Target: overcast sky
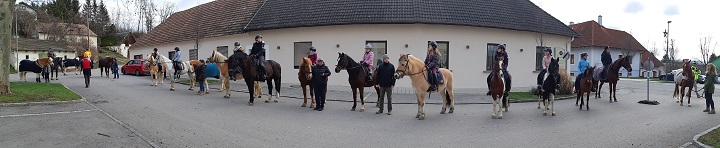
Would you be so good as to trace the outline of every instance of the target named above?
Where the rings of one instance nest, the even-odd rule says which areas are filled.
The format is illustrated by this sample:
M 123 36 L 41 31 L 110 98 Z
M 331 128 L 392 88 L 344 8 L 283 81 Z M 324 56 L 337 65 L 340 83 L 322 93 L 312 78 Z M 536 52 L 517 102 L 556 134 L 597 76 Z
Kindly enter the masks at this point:
M 670 29 L 671 38 L 675 39 L 678 46 L 680 58 L 697 58 L 701 57 L 698 46 L 700 38 L 706 36 L 713 36 L 715 41 L 720 41 L 720 19 L 717 14 L 720 14 L 720 0 L 601 0 L 530 0 L 567 25 L 570 22 L 579 23 L 592 20 L 597 20 L 598 15 L 603 15 L 603 25 L 606 27 L 625 31 L 631 33 L 641 44 L 645 45 L 648 49 L 652 48 L 651 42 L 655 42 L 655 46 L 659 49 L 661 54 L 656 56 L 660 57 L 664 54 L 665 44 L 665 40 L 662 33 L 667 27 L 667 21 L 671 20 Z M 209 2 L 214 0 L 168 0 L 175 2 L 179 12 L 180 11 L 202 4 Z M 159 5 L 164 0 L 156 0 Z M 716 51 L 720 54 L 720 46 Z

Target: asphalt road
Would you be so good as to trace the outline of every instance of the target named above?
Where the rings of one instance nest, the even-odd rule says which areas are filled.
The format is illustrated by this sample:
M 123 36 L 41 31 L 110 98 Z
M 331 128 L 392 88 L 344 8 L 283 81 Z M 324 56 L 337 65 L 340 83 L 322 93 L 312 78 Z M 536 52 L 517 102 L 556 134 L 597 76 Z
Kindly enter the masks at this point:
M 646 82 L 633 80 L 620 80 L 617 103 L 609 103 L 607 99 L 607 88 L 603 89 L 603 98 L 590 100 L 590 111 L 579 111 L 573 100 L 556 101 L 557 116 L 543 116 L 536 103 L 516 103 L 511 105 L 510 112 L 504 112 L 504 119 L 491 119 L 492 105 L 474 103 L 458 104 L 454 114 L 439 114 L 441 106 L 432 104 L 426 105 L 427 119 L 420 121 L 414 118 L 417 108 L 415 104 L 395 104 L 392 115 L 376 114 L 377 108 L 367 103 L 365 112 L 350 111 L 351 103 L 343 101 L 329 101 L 322 112 L 300 107 L 303 100 L 283 97 L 280 103 L 265 103 L 257 99 L 254 106 L 247 106 L 248 94 L 234 92 L 230 99 L 223 98 L 223 93 L 213 93 L 203 96 L 197 96 L 196 91 L 189 91 L 185 85 L 179 85 L 176 91 L 169 91 L 169 83 L 155 87 L 149 85 L 150 77 L 123 76 L 121 80 L 93 77 L 90 88 L 84 88 L 82 76 L 63 76 L 59 81 L 86 98 L 95 105 L 127 125 L 157 145 L 163 147 L 387 147 L 677 147 L 691 141 L 693 136 L 720 123 L 720 116 L 701 113 L 705 104 L 703 99 L 692 98 L 694 107 L 678 106 L 671 97 L 672 85 L 668 83 L 651 83 L 651 98 L 662 103 L 656 106 L 638 104 L 639 99 L 645 99 Z M 43 135 L 49 139 L 70 135 L 63 143 L 75 143 L 75 145 L 64 144 L 58 147 L 142 147 L 150 145 L 97 111 L 78 113 L 0 118 L 0 145 L 24 147 L 53 147 L 58 141 L 35 140 L 27 143 L 21 141 Z M 93 110 L 84 103 L 65 106 L 38 106 L 22 108 L 0 108 L 1 115 L 20 114 L 24 112 L 35 112 L 62 110 Z M 329 99 L 348 100 L 349 92 L 339 92 L 328 95 Z M 283 89 L 283 96 L 301 97 L 302 93 L 294 89 Z M 395 95 L 399 102 L 412 102 L 414 95 Z M 458 101 L 476 99 L 482 103 L 483 97 L 466 95 L 466 97 L 457 97 Z M 62 122 L 62 127 L 46 126 L 45 122 Z M 104 129 L 114 134 L 110 137 L 98 135 Z M 70 127 L 80 127 L 98 130 L 90 132 L 79 132 L 83 129 Z M 104 141 L 100 138 L 118 138 Z M 439 102 L 438 96 L 432 99 Z M 232 90 L 238 90 L 233 84 Z M 10 137 L 5 135 L 23 135 Z M 93 125 L 80 124 L 87 122 Z

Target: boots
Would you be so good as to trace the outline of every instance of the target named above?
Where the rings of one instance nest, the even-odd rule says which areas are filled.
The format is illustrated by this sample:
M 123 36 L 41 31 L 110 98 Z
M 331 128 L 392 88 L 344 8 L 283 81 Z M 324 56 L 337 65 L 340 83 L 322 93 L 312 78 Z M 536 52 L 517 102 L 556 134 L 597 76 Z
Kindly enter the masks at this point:
M 437 91 L 437 85 L 433 84 L 430 84 L 432 85 L 428 88 L 427 92 Z
M 715 114 L 716 113 L 714 109 L 713 109 L 709 111 L 708 114 Z
M 709 108 L 705 108 L 707 109 L 703 110 L 703 112 L 709 112 L 711 110 Z

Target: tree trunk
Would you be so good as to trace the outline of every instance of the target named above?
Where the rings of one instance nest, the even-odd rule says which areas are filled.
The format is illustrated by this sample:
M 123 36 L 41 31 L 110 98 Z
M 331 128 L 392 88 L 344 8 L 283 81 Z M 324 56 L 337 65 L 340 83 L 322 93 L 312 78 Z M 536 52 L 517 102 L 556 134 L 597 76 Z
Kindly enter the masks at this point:
M 6 94 L 10 94 L 9 74 L 11 66 L 10 60 L 11 48 L 10 42 L 12 37 L 11 33 L 12 27 L 13 11 L 15 0 L 1 0 L 0 3 L 0 95 Z

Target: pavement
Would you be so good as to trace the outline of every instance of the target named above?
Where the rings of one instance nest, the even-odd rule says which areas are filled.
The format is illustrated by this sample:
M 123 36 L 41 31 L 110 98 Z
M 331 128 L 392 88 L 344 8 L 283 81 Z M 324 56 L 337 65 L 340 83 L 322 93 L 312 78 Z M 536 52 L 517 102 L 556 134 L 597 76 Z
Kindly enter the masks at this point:
M 618 87 L 618 102 L 610 103 L 607 99 L 607 87 L 602 89 L 602 98 L 590 100 L 590 111 L 578 110 L 572 99 L 555 102 L 557 116 L 543 116 L 536 103 L 512 103 L 509 112 L 504 112 L 504 119 L 491 119 L 492 105 L 484 104 L 484 95 L 476 96 L 470 95 L 458 96 L 456 101 L 467 101 L 471 103 L 458 103 L 454 114 L 440 114 L 441 105 L 429 104 L 425 106 L 427 115 L 425 120 L 420 121 L 414 118 L 418 108 L 416 104 L 402 104 L 415 102 L 413 94 L 394 94 L 394 101 L 403 103 L 395 104 L 392 115 L 376 114 L 377 108 L 366 103 L 366 112 L 350 111 L 352 103 L 346 102 L 351 96 L 350 92 L 330 90 L 327 98 L 337 100 L 328 102 L 324 111 L 320 112 L 300 107 L 302 93 L 290 84 L 282 88 L 282 96 L 279 103 L 265 103 L 257 99 L 254 106 L 247 106 L 249 94 L 236 92 L 228 99 L 223 98 L 224 93 L 213 93 L 203 96 L 196 96 L 197 89 L 190 92 L 185 85 L 177 85 L 176 91 L 169 91 L 169 83 L 155 87 L 149 85 L 150 77 L 123 76 L 118 80 L 93 76 L 90 88 L 84 88 L 82 76 L 62 76 L 56 82 L 64 84 L 87 99 L 88 103 L 82 103 L 46 106 L 0 107 L 0 141 L 1 147 L 150 147 L 154 146 L 165 147 L 396 147 L 679 147 L 691 142 L 694 135 L 716 126 L 720 120 L 720 116 L 702 113 L 705 104 L 703 99 L 692 98 L 693 107 L 680 106 L 671 98 L 672 84 L 651 82 L 650 98 L 659 101 L 661 105 L 643 105 L 635 102 L 646 98 L 646 82 L 620 80 Z M 242 90 L 244 85 L 239 81 L 232 81 L 231 90 Z M 439 102 L 439 96 L 434 96 L 428 101 Z M 11 80 L 16 81 L 18 76 L 12 75 Z

